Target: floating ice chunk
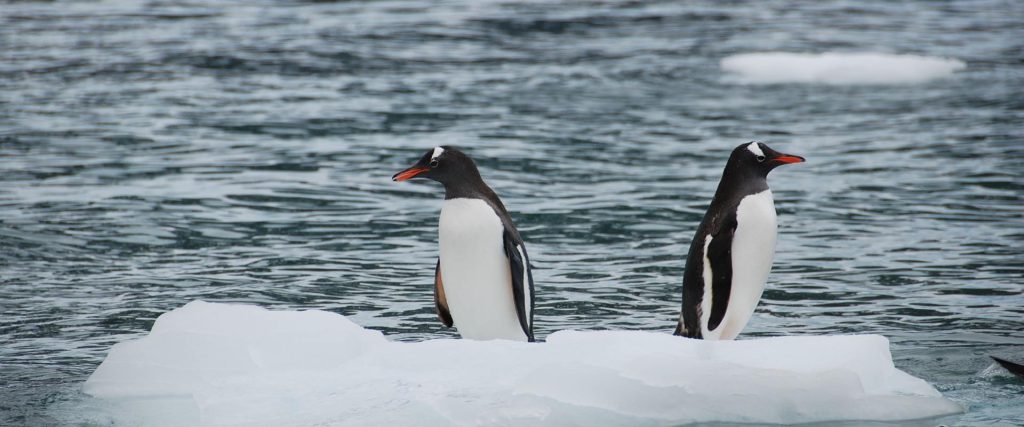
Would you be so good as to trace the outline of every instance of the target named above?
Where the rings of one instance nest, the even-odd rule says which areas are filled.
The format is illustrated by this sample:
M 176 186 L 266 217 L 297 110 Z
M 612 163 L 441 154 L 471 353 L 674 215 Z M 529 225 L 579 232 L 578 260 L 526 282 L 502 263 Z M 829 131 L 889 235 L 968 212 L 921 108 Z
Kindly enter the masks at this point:
M 844 420 L 894 421 L 941 416 L 962 410 L 923 381 L 894 368 L 884 336 L 849 336 L 787 337 L 718 342 L 683 339 L 665 334 L 635 331 L 558 331 L 542 343 L 440 339 L 415 343 L 390 342 L 377 332 L 365 330 L 340 315 L 319 311 L 268 311 L 257 307 L 194 302 L 161 316 L 147 337 L 117 345 L 84 385 L 85 392 L 105 402 L 112 418 L 122 425 L 289 426 L 394 425 L 672 425 L 695 422 L 793 423 Z
M 191 394 L 197 387 L 211 381 L 256 373 L 330 369 L 388 342 L 379 332 L 364 329 L 336 314 L 320 311 L 269 311 L 255 306 L 218 304 L 196 301 L 159 317 L 148 336 L 138 340 L 117 344 L 86 383 L 86 392 L 111 397 L 122 396 L 139 397 Z
M 720 67 L 738 82 L 756 84 L 797 83 L 818 83 L 840 85 L 873 84 L 883 85 L 892 84 L 913 84 L 950 76 L 955 72 L 966 68 L 966 64 L 958 59 L 878 53 L 827 53 L 817 54 L 772 52 L 731 55 L 721 60 Z

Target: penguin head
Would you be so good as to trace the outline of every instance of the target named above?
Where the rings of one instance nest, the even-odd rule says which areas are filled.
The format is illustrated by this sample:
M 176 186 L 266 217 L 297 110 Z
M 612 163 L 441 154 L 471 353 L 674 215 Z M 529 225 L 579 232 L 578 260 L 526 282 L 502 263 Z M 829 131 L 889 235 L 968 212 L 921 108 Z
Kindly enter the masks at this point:
M 785 164 L 798 163 L 806 161 L 803 157 L 781 153 L 772 149 L 765 144 L 759 141 L 753 141 L 751 142 L 742 144 L 735 148 L 730 157 L 730 163 L 734 163 L 738 167 L 744 170 L 755 172 L 759 176 L 766 177 L 770 171 L 777 167 Z
M 427 178 L 441 183 L 447 187 L 463 184 L 472 184 L 482 180 L 475 164 L 471 158 L 453 146 L 438 146 L 426 152 L 416 164 L 396 174 L 391 178 L 395 181 L 405 181 L 417 177 Z

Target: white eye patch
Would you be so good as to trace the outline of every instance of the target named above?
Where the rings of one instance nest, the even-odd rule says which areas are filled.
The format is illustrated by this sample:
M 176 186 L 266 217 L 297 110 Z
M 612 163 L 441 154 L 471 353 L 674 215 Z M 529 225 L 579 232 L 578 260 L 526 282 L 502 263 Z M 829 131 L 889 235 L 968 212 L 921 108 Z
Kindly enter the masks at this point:
M 760 147 L 758 141 L 757 143 L 756 141 L 751 143 L 747 146 L 748 150 L 756 156 L 761 156 L 763 158 L 764 154 Z
M 441 155 L 444 151 L 443 147 L 437 146 L 439 147 L 435 147 L 431 158 L 432 160 L 435 159 Z

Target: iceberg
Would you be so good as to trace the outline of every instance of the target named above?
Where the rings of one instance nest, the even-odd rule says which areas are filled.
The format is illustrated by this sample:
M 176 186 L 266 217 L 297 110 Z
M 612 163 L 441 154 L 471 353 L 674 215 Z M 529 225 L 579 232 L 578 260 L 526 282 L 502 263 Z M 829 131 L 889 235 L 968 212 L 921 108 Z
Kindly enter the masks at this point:
M 259 307 L 195 301 L 160 316 L 146 337 L 117 344 L 83 386 L 83 391 L 101 401 L 116 425 L 169 426 L 517 425 L 656 426 L 703 422 L 794 423 L 850 420 L 887 422 L 938 417 L 963 411 L 924 381 L 894 368 L 887 339 L 877 335 L 779 337 L 717 342 L 685 339 L 662 333 L 635 331 L 558 331 L 539 343 L 442 339 L 414 342 L 389 341 L 380 332 L 364 329 L 341 315 L 322 311 L 271 311 Z
M 876 85 L 915 84 L 946 77 L 966 68 L 966 64 L 958 59 L 879 53 L 823 53 L 819 54 L 774 52 L 736 54 L 723 58 L 720 63 L 721 69 L 728 73 L 730 78 L 741 83 L 754 84 L 813 83 L 837 85 Z

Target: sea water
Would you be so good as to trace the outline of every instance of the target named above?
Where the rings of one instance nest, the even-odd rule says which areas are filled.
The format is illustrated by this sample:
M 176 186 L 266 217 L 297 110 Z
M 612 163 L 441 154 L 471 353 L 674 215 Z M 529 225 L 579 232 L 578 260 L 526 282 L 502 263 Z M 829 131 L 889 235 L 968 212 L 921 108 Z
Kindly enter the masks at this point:
M 508 207 L 527 244 L 537 285 L 536 334 L 541 341 L 560 329 L 671 332 L 679 312 L 684 256 L 732 147 L 755 138 L 809 162 L 778 169 L 769 179 L 779 213 L 779 251 L 763 299 L 741 339 L 874 333 L 889 338 L 895 367 L 924 380 L 967 410 L 951 423 L 1024 423 L 1020 382 L 995 373 L 988 355 L 1024 361 L 1024 142 L 1022 3 L 1000 1 L 867 3 L 850 1 L 745 3 L 392 1 L 380 2 L 111 2 L 16 2 L 0 5 L 0 367 L 0 425 L 73 425 L 100 402 L 83 393 L 83 384 L 116 344 L 145 336 L 158 316 L 194 300 L 241 303 L 280 310 L 327 310 L 395 340 L 412 342 L 457 337 L 436 320 L 431 297 L 441 190 L 434 182 L 392 183 L 389 178 L 437 144 L 466 148 Z M 837 82 L 799 68 L 834 70 L 836 66 L 881 80 Z M 890 59 L 907 57 L 952 67 L 906 67 Z M 737 69 L 728 64 L 745 55 L 760 59 Z M 795 76 L 781 81 L 751 79 L 763 74 Z M 917 76 L 912 81 L 885 79 L 887 73 Z

